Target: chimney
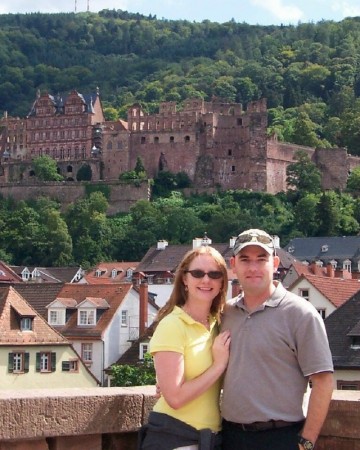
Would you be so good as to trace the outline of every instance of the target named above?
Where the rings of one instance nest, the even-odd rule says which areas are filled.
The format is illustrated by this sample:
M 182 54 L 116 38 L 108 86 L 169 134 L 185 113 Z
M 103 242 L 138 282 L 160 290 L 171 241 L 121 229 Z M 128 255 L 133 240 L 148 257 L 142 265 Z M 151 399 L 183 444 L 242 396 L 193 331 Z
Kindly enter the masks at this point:
M 326 267 L 326 273 L 327 277 L 334 278 L 335 274 L 335 271 L 333 265 L 330 263 L 328 263 Z
M 139 309 L 139 337 L 143 335 L 148 325 L 147 323 L 148 321 L 148 285 L 147 281 L 143 279 L 141 282 L 140 287 L 140 297 L 139 302 L 140 300 Z

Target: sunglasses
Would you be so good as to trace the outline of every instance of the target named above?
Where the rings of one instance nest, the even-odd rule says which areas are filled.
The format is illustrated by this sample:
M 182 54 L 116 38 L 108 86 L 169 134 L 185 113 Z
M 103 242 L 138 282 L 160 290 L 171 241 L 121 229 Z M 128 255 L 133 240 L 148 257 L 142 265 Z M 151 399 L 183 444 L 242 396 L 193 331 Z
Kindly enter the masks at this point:
M 183 271 L 186 273 L 190 273 L 194 278 L 199 279 L 206 277 L 204 276 L 206 275 L 211 279 L 219 279 L 223 277 L 223 273 L 220 271 L 212 271 L 206 272 L 202 270 L 198 269 L 193 269 L 195 270 L 187 270 Z
M 254 234 L 245 234 L 237 237 L 235 245 L 238 244 L 253 242 L 258 242 L 264 244 L 273 246 L 273 239 L 268 236 L 264 235 Z

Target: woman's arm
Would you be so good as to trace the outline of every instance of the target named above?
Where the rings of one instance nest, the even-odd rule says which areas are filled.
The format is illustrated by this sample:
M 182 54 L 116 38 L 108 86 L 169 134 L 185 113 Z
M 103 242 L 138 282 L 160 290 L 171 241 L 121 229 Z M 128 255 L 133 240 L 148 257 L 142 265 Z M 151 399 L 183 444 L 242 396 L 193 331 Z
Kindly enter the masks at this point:
M 224 331 L 216 337 L 212 348 L 213 358 L 213 363 L 207 370 L 197 377 L 191 380 L 184 381 L 184 359 L 182 354 L 176 352 L 166 351 L 161 351 L 154 354 L 154 358 L 157 380 L 161 393 L 171 408 L 177 409 L 183 406 L 190 401 L 204 393 L 224 372 L 228 363 L 230 342 L 230 335 L 229 331 Z

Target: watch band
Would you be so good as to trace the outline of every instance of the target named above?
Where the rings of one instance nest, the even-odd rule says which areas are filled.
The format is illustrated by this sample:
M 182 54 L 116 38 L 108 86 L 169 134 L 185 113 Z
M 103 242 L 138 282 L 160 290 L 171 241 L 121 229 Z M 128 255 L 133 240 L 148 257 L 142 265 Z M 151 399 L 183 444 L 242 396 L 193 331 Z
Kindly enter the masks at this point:
M 303 446 L 304 449 L 307 450 L 314 450 L 314 444 L 310 441 L 306 439 L 299 435 L 298 438 L 298 443 Z

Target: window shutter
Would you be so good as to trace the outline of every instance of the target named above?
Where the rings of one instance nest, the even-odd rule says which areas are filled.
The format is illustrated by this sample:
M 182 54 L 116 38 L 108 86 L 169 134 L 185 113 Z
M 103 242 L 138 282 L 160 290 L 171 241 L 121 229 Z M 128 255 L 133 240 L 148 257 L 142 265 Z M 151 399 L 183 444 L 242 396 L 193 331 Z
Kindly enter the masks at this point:
M 13 371 L 13 353 L 9 353 L 8 356 L 8 370 L 11 374 Z
M 30 355 L 29 353 L 25 353 L 24 356 L 24 372 L 29 372 L 29 365 Z
M 38 351 L 36 354 L 36 372 L 40 372 L 40 355 L 41 355 Z
M 68 361 L 63 361 L 62 364 L 62 371 L 70 371 L 70 362 Z
M 57 353 L 53 352 L 51 354 L 51 371 L 54 372 L 56 371 L 56 354 Z

